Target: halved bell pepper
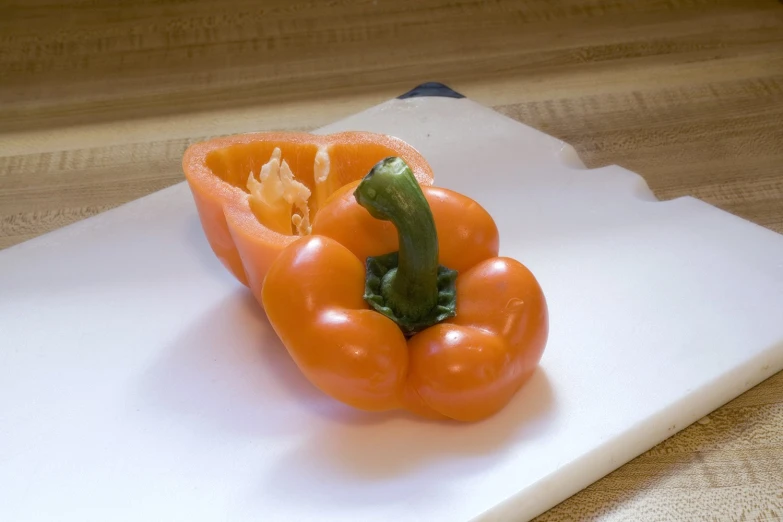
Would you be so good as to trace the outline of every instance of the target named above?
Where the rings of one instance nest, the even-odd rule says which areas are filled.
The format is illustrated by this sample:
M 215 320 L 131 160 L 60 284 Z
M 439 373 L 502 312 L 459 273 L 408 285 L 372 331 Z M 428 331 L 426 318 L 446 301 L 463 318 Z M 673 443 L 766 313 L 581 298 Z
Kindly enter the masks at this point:
M 481 420 L 501 410 L 532 375 L 542 356 L 548 336 L 548 309 L 542 289 L 531 271 L 514 259 L 498 256 L 498 230 L 492 217 L 476 201 L 448 189 L 420 185 L 408 164 L 396 156 L 378 162 L 362 180 L 342 187 L 320 210 L 312 226 L 312 234 L 293 241 L 272 263 L 263 286 L 262 302 L 271 325 L 304 375 L 327 395 L 354 407 L 366 410 L 407 409 L 421 416 L 469 421 Z
M 310 222 L 333 193 L 346 184 L 361 179 L 375 163 L 391 155 L 401 156 L 411 165 L 416 179 L 426 186 L 433 182 L 433 174 L 425 159 L 412 147 L 396 137 L 366 132 L 345 132 L 326 135 L 319 135 L 301 132 L 269 132 L 237 135 L 213 139 L 192 145 L 185 152 L 182 163 L 184 173 L 195 201 L 201 224 L 212 250 L 237 279 L 251 288 L 260 301 L 261 284 L 271 263 L 287 245 L 310 232 Z

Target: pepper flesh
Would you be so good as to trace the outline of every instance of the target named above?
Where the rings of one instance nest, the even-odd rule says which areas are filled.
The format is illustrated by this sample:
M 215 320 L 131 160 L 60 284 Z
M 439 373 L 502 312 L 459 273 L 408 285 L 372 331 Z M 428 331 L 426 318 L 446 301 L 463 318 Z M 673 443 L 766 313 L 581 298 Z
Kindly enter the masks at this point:
M 262 292 L 262 302 L 272 326 L 305 376 L 325 393 L 342 402 L 363 410 L 384 410 L 404 408 L 422 416 L 475 422 L 501 410 L 533 373 L 543 353 L 548 334 L 548 310 L 542 289 L 531 272 L 516 260 L 498 256 L 498 230 L 490 215 L 474 200 L 448 189 L 425 186 L 420 187 L 431 209 L 438 240 L 438 262 L 457 271 L 457 315 L 407 338 L 395 322 L 370 308 L 362 298 L 366 274 L 364 262 L 367 258 L 394 251 L 399 247 L 396 229 L 391 223 L 373 218 L 354 198 L 357 182 L 338 191 L 315 218 L 312 235 L 296 240 L 282 252 L 270 268 Z
M 308 209 L 310 218 L 314 218 L 330 197 L 343 186 L 363 177 L 376 162 L 390 155 L 402 156 L 411 166 L 418 181 L 425 185 L 432 184 L 433 173 L 426 161 L 413 147 L 396 137 L 366 132 L 346 132 L 324 135 L 296 132 L 270 132 L 237 135 L 212 139 L 191 145 L 185 152 L 182 163 L 184 173 L 195 202 L 202 228 L 213 251 L 227 269 L 241 282 L 250 287 L 260 303 L 261 287 L 270 265 L 283 249 L 301 236 L 286 229 L 295 213 L 284 216 L 286 202 L 269 202 L 265 209 L 249 191 L 251 173 L 260 174 L 263 166 L 271 159 L 276 148 L 281 151 L 281 160 L 287 161 L 296 181 L 304 186 L 309 193 Z

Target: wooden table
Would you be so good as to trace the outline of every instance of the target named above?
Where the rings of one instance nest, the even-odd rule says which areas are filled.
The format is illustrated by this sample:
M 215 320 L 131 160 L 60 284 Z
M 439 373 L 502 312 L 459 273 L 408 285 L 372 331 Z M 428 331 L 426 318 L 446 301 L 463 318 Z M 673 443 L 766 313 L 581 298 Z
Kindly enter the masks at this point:
M 573 144 L 589 167 L 616 163 L 643 175 L 661 200 L 688 194 L 783 233 L 783 4 L 773 0 L 521 0 L 517 1 L 357 0 L 192 1 L 138 0 L 125 9 L 108 0 L 49 2 L 41 0 L 0 0 L 0 249 L 181 181 L 180 157 L 187 144 L 204 136 L 253 130 L 314 128 L 394 96 L 425 80 L 441 80 L 479 102 Z M 783 518 L 783 374 L 778 374 L 540 517 L 540 521 L 585 519 L 620 520 L 767 520 Z

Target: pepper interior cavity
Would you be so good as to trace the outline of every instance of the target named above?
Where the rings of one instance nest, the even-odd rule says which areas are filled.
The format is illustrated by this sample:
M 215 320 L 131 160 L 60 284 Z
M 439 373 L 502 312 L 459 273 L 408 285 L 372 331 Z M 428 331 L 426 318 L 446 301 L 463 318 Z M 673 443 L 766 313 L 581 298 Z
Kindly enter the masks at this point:
M 312 192 L 306 185 L 297 180 L 286 160 L 282 158 L 282 152 L 278 146 L 273 151 L 270 160 L 260 168 L 257 178 L 251 169 L 247 182 L 251 210 L 260 222 L 276 232 L 288 235 L 294 234 L 301 236 L 311 234 L 310 201 Z M 315 198 L 318 207 L 322 206 L 334 189 L 329 181 L 329 173 L 330 161 L 327 149 L 323 147 L 318 149 L 314 159 L 313 174 Z
M 401 143 L 390 137 L 378 137 L 378 142 L 370 141 L 371 136 L 360 135 L 343 141 L 321 138 L 322 142 L 304 143 L 300 141 L 255 141 L 214 149 L 205 155 L 205 163 L 210 172 L 224 182 L 247 193 L 251 210 L 261 224 L 282 235 L 307 235 L 318 211 L 335 191 L 346 185 L 360 180 L 377 162 L 385 157 L 400 155 Z M 428 166 L 412 150 L 405 153 L 413 161 L 419 174 L 431 179 Z

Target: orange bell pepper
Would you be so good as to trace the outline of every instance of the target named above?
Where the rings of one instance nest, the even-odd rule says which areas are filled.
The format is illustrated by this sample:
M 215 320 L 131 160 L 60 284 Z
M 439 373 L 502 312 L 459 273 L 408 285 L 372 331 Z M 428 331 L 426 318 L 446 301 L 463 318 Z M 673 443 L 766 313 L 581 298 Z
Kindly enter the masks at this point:
M 404 159 L 392 157 L 377 163 L 363 180 L 345 186 L 332 197 L 315 218 L 311 234 L 293 241 L 272 263 L 262 289 L 262 300 L 269 322 L 304 375 L 324 393 L 355 408 L 378 411 L 403 408 L 425 417 L 475 421 L 491 416 L 503 408 L 531 376 L 542 357 L 548 335 L 548 309 L 542 289 L 531 272 L 517 260 L 498 256 L 499 237 L 495 222 L 483 207 L 464 195 L 442 188 L 420 185 Z
M 334 192 L 346 184 L 361 179 L 374 164 L 390 155 L 399 155 L 411 164 L 417 180 L 425 185 L 432 184 L 433 176 L 430 167 L 418 151 L 398 138 L 367 132 L 345 132 L 328 135 L 318 135 L 300 132 L 271 132 L 247 134 L 218 138 L 194 144 L 186 150 L 182 162 L 183 170 L 193 196 L 203 230 L 214 253 L 239 281 L 251 288 L 260 301 L 261 286 L 269 266 L 284 248 L 309 230 L 309 222 Z

